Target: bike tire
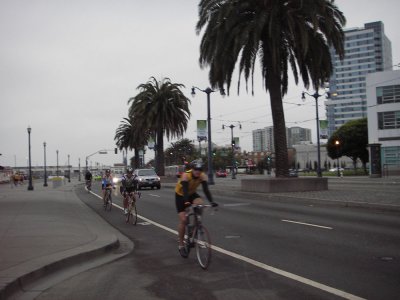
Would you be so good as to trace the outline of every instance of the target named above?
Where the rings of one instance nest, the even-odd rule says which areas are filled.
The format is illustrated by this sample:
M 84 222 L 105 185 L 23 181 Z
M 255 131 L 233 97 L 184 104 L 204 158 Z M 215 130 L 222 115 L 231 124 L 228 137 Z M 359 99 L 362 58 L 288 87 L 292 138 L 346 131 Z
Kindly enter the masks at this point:
M 187 254 L 189 255 L 191 247 L 191 245 L 190 238 L 191 238 L 189 230 L 189 226 L 187 224 L 185 227 L 184 243 L 184 247 L 186 251 Z
M 204 270 L 207 269 L 211 261 L 211 242 L 209 233 L 207 229 L 203 226 L 200 226 L 196 228 L 195 237 L 195 246 L 197 259 L 199 264 Z
M 137 210 L 135 202 L 134 204 L 133 202 L 132 207 L 130 211 L 128 211 L 127 218 L 128 222 L 133 225 L 136 225 L 137 223 Z

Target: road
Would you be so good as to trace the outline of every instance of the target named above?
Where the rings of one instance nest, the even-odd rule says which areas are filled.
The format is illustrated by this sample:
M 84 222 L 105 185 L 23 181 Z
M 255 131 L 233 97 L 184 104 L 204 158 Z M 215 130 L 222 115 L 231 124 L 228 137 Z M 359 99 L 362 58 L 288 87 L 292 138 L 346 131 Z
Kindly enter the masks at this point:
M 197 299 L 339 299 L 339 295 L 351 299 L 397 299 L 400 294 L 400 213 L 365 209 L 285 203 L 219 196 L 215 199 L 221 206 L 215 214 L 205 213 L 205 222 L 211 234 L 213 243 L 223 250 L 213 252 L 213 260 L 209 271 L 202 271 L 197 264 L 193 255 L 187 260 L 181 258 L 177 251 L 176 235 L 151 223 L 139 220 L 140 224 L 133 226 L 124 223 L 122 212 L 116 207 L 110 212 L 103 212 L 100 199 L 80 189 L 76 192 L 80 198 L 113 225 L 134 241 L 135 249 L 132 254 L 115 262 L 80 274 L 52 288 L 37 299 L 111 299 L 124 299 L 133 294 L 144 299 L 177 299 L 183 297 L 193 297 Z M 165 189 L 144 191 L 138 205 L 139 214 L 174 231 L 177 224 L 173 189 Z M 121 205 L 121 197 L 114 196 L 114 203 Z M 99 187 L 95 186 L 94 192 L 100 194 Z

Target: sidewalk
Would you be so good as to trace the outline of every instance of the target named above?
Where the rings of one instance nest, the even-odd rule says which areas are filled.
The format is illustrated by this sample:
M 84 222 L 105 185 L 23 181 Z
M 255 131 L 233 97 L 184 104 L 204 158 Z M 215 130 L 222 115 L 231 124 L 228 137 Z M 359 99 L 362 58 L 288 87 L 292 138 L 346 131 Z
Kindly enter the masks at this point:
M 237 179 L 225 178 L 215 178 L 215 185 L 209 187 L 213 195 L 225 197 L 241 197 L 244 199 L 249 198 L 254 200 L 267 201 L 276 201 L 297 203 L 337 205 L 353 207 L 375 208 L 380 209 L 400 211 L 400 177 L 381 178 L 357 177 L 346 177 L 342 178 L 334 177 L 328 177 L 328 191 L 322 191 L 297 192 L 277 193 L 254 193 L 241 191 L 241 179 L 246 178 L 264 178 L 268 181 L 268 177 L 264 175 L 239 175 Z M 162 183 L 162 187 L 167 188 L 174 188 L 176 183 Z
M 34 184 L 34 191 L 27 191 L 27 184 L 13 188 L 8 185 L 0 185 L 0 287 L 0 299 L 5 299 L 14 293 L 24 289 L 26 285 L 53 272 L 72 265 L 88 262 L 93 259 L 103 256 L 119 246 L 120 242 L 127 244 L 129 249 L 133 249 L 133 244 L 116 230 L 103 220 L 94 212 L 78 199 L 74 192 L 74 183 L 67 184 L 54 189 L 50 183 L 46 189 L 40 181 Z

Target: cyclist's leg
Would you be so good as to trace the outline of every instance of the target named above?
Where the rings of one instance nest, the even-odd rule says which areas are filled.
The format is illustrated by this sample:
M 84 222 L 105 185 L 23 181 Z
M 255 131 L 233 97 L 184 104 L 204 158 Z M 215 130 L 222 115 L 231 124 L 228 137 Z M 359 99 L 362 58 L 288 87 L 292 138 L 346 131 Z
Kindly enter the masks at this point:
M 184 244 L 183 243 L 185 230 L 186 222 L 186 217 L 184 201 L 183 196 L 176 194 L 175 197 L 176 207 L 178 214 L 179 221 L 178 226 L 178 238 L 179 246 L 182 247 L 183 247 Z

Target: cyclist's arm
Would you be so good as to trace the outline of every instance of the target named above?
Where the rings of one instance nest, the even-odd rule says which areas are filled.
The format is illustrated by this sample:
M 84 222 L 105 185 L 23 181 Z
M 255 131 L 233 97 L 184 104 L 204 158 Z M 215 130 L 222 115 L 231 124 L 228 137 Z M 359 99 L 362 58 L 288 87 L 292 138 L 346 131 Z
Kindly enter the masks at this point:
M 188 197 L 189 183 L 187 179 L 188 179 L 186 174 L 184 172 L 181 177 L 181 183 L 183 191 L 183 199 L 184 203 L 187 202 Z
M 207 198 L 210 203 L 214 203 L 213 202 L 212 196 L 208 187 L 208 183 L 205 179 L 205 181 L 202 181 L 202 185 L 204 193 L 205 194 Z

